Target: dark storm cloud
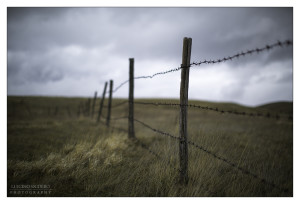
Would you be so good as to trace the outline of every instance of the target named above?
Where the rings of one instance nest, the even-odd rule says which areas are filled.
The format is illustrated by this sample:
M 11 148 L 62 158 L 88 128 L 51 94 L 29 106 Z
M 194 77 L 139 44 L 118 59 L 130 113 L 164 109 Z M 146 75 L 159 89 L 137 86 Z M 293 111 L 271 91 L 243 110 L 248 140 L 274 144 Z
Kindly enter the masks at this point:
M 132 57 L 136 58 L 137 74 L 148 74 L 180 66 L 181 58 L 182 41 L 183 37 L 193 37 L 192 54 L 192 61 L 200 61 L 206 59 L 216 59 L 233 55 L 238 52 L 264 46 L 268 43 L 274 43 L 278 40 L 293 39 L 293 8 L 287 8 L 8 8 L 8 40 L 7 44 L 8 52 L 8 86 L 9 94 L 15 94 L 9 90 L 17 90 L 21 83 L 29 85 L 18 89 L 25 93 L 28 88 L 28 95 L 36 82 L 42 87 L 44 83 L 55 83 L 62 87 L 80 87 L 77 80 L 86 80 L 86 90 L 92 90 L 110 78 L 116 80 L 115 85 L 127 79 L 128 58 Z M 289 48 L 278 48 L 258 55 L 254 54 L 222 65 L 220 69 L 207 65 L 196 67 L 191 77 L 191 81 L 196 81 L 195 86 L 203 81 L 207 83 L 214 82 L 215 78 L 226 76 L 226 79 L 211 87 L 218 90 L 213 98 L 232 100 L 241 99 L 243 103 L 247 103 L 248 90 L 255 80 L 260 83 L 259 78 L 277 84 L 284 82 L 292 83 L 291 65 L 293 50 L 290 46 Z M 142 95 L 147 92 L 156 93 L 154 85 L 152 88 L 143 87 L 143 91 L 136 90 Z M 211 77 L 198 75 L 203 68 L 207 72 L 212 69 Z M 195 93 L 190 95 L 196 98 L 200 95 L 211 95 L 204 90 L 201 94 Z M 272 78 L 272 66 L 277 67 L 276 76 Z M 154 81 L 158 84 L 168 84 L 168 78 L 163 81 Z M 174 92 L 168 91 L 159 95 L 177 94 Z M 277 92 L 273 89 L 274 95 L 270 94 L 273 101 Z M 126 91 L 120 91 L 120 96 L 126 96 Z M 38 88 L 34 87 L 34 93 L 38 92 Z
M 67 9 L 63 8 L 16 8 L 8 8 L 7 13 L 7 28 L 9 36 L 7 46 L 8 44 L 8 50 L 12 51 L 14 50 L 18 51 L 23 50 L 31 50 L 40 51 L 40 49 L 45 47 L 49 44 L 53 44 L 57 39 L 52 38 L 51 35 L 60 31 L 53 31 L 57 27 L 48 23 L 53 22 L 59 22 L 60 19 L 64 14 Z
M 268 43 L 274 43 L 278 40 L 292 39 L 292 9 L 262 8 L 225 8 L 219 11 L 216 7 L 206 12 L 206 19 L 210 19 L 207 23 L 200 27 L 196 26 L 193 32 L 196 39 L 200 39 L 196 42 L 193 42 L 193 55 L 201 57 L 204 59 L 216 59 L 225 57 L 236 54 L 237 52 L 246 51 L 249 49 L 264 47 Z M 261 57 L 259 55 L 256 61 L 260 61 Z
M 21 21 L 25 19 L 36 17 L 38 17 L 45 21 L 52 19 L 54 17 L 61 17 L 61 15 L 63 15 L 68 8 L 57 8 L 51 7 L 47 8 L 39 7 L 41 8 L 36 7 L 32 8 L 33 7 L 9 7 L 7 13 L 8 21 Z
M 50 45 L 62 46 L 74 43 L 89 47 L 100 46 L 108 41 L 117 44 L 116 52 L 125 55 L 132 52 L 139 57 L 159 57 L 174 58 L 181 47 L 181 41 L 183 36 L 189 36 L 193 38 L 193 55 L 196 59 L 203 58 L 218 58 L 228 54 L 234 54 L 239 51 L 265 45 L 266 42 L 274 42 L 288 38 L 292 39 L 292 9 L 264 8 L 146 8 L 84 8 L 80 9 L 72 8 L 30 8 L 20 9 L 10 8 L 8 18 L 8 33 L 16 36 L 9 37 L 8 50 L 20 48 L 37 50 Z

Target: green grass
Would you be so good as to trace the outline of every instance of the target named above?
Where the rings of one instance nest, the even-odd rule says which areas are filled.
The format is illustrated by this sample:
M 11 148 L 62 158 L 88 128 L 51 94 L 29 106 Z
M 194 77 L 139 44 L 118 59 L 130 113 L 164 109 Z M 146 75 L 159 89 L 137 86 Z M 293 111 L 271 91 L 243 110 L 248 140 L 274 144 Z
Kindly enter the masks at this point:
M 152 151 L 160 155 L 159 159 L 138 143 L 127 138 L 127 132 L 128 124 L 126 119 L 112 120 L 109 128 L 102 124 L 105 120 L 100 123 L 96 123 L 96 113 L 93 119 L 89 116 L 77 115 L 79 102 L 87 102 L 84 98 L 26 97 L 8 97 L 7 158 L 8 196 L 37 196 L 28 194 L 14 195 L 9 192 L 13 185 L 49 185 L 52 190 L 47 196 L 123 196 L 190 196 L 194 197 L 209 196 L 293 196 L 293 121 L 283 117 L 278 120 L 261 117 L 252 117 L 218 113 L 213 111 L 190 108 L 188 114 L 188 138 L 210 151 L 229 160 L 240 167 L 249 171 L 283 189 L 288 189 L 288 193 L 277 189 L 250 175 L 245 174 L 224 162 L 201 150 L 189 145 L 189 175 L 191 179 L 187 186 L 178 183 L 179 153 L 179 146 L 178 141 L 166 136 L 154 132 L 138 123 L 134 123 L 136 137 Z M 178 107 L 142 105 L 135 104 L 135 118 L 140 120 L 154 128 L 178 136 L 179 128 Z M 253 108 L 227 103 L 213 103 L 201 101 L 190 101 L 190 103 L 227 110 L 283 114 L 282 110 L 290 110 L 292 103 L 284 103 L 282 109 L 279 103 L 272 106 L 272 110 L 266 106 Z M 112 109 L 112 117 L 126 116 L 129 107 L 125 104 Z M 144 99 L 137 101 L 154 102 L 160 101 L 178 103 L 178 100 Z M 113 104 L 120 103 L 122 99 L 114 99 Z M 98 100 L 94 109 L 98 110 L 99 104 Z M 106 107 L 102 115 L 106 117 Z

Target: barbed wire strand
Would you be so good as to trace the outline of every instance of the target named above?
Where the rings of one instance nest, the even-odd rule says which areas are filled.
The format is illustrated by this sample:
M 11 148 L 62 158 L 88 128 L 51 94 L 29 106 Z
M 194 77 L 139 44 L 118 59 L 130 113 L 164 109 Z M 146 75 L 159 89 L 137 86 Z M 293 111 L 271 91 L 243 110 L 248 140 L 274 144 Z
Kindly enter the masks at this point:
M 267 179 L 262 178 L 256 174 L 253 173 L 239 166 L 225 158 L 216 154 L 197 144 L 191 141 L 187 141 L 188 144 L 193 146 L 210 155 L 217 159 L 226 163 L 232 167 L 238 170 L 244 174 L 251 176 L 256 179 L 265 184 L 267 184 L 271 186 L 272 187 L 284 192 L 288 192 L 288 189 L 284 188 L 282 188 L 273 183 L 266 180 Z M 180 138 L 170 134 L 154 128 L 139 120 L 135 119 L 133 119 L 149 129 L 162 135 L 168 136 L 172 138 L 180 141 L 181 140 Z
M 171 139 L 175 139 L 180 140 L 180 138 L 172 135 L 170 134 L 157 129 L 153 128 L 152 127 L 137 119 L 135 119 L 133 120 L 141 124 L 149 129 L 162 135 L 163 135 L 173 138 Z
M 119 103 L 112 105 L 111 108 L 114 108 L 122 105 L 129 102 L 127 101 L 129 100 L 124 100 L 126 101 L 123 101 Z M 103 105 L 104 108 L 108 108 L 108 105 Z
M 163 161 L 163 165 L 164 163 L 167 167 L 168 166 L 174 170 L 180 173 L 181 171 L 181 170 L 177 168 L 172 166 L 171 161 L 162 157 L 156 152 L 150 149 L 147 145 L 142 142 L 137 138 L 135 138 L 131 140 L 135 141 L 133 142 L 139 145 L 146 150 L 151 154 L 153 155 L 162 161 Z M 204 190 L 209 193 L 213 195 L 217 195 L 217 193 L 210 190 L 209 189 L 208 187 L 202 184 L 198 184 L 196 180 L 194 178 L 190 177 L 189 176 L 189 180 L 190 180 L 194 183 L 196 183 Z
M 270 186 L 286 193 L 286 192 L 290 191 L 286 188 L 282 188 L 279 186 L 278 186 L 272 182 L 268 181 L 265 179 L 258 176 L 258 175 L 251 172 L 239 166 L 225 158 L 214 153 L 193 142 L 191 141 L 187 141 L 187 143 L 207 153 L 211 155 L 215 158 L 224 162 L 236 169 L 243 173 L 244 174 L 249 175 L 263 183 L 270 185 Z
M 189 65 L 191 66 L 199 66 L 202 64 L 214 64 L 224 62 L 226 61 L 235 59 L 240 57 L 241 56 L 252 55 L 250 54 L 256 53 L 258 54 L 264 51 L 268 51 L 276 47 L 290 46 L 294 44 L 293 43 L 291 40 L 287 40 L 283 42 L 279 41 L 276 41 L 278 42 L 270 45 L 268 45 L 268 44 L 261 48 L 257 48 L 245 51 L 243 51 L 234 55 L 227 57 L 222 58 L 215 60 L 206 60 L 198 62 L 194 62 Z
M 126 133 L 129 131 L 126 129 L 121 127 L 109 126 L 109 129 L 110 127 L 113 131 L 115 129 Z M 101 116 L 99 122 L 105 126 L 107 127 L 107 126 L 106 122 L 105 122 L 101 120 L 102 118 L 105 119 L 102 117 Z M 126 116 L 122 117 L 116 118 L 113 118 L 113 120 L 117 120 L 121 119 L 128 118 L 128 116 L 124 117 Z
M 134 102 L 132 103 L 144 105 L 148 105 L 161 106 L 159 105 L 166 106 L 173 106 L 177 107 L 184 106 L 191 108 L 196 108 L 204 110 L 208 110 L 218 112 L 223 114 L 225 113 L 238 115 L 242 116 L 259 117 L 270 118 L 280 120 L 278 119 L 283 118 L 285 117 L 278 115 L 280 114 L 272 114 L 269 112 L 264 114 L 259 112 L 255 113 L 240 112 L 235 110 L 224 110 L 217 107 L 213 108 L 212 107 L 204 106 L 193 104 L 182 105 L 177 103 L 156 102 L 155 102 Z M 292 118 L 291 114 L 290 116 L 289 114 L 288 119 L 291 120 Z
M 122 116 L 120 117 L 110 118 L 110 120 L 116 120 L 125 119 L 129 117 L 127 116 Z
M 189 65 L 192 67 L 195 66 L 199 66 L 203 64 L 214 64 L 224 62 L 235 59 L 237 59 L 241 56 L 252 55 L 250 54 L 256 53 L 258 54 L 264 51 L 268 51 L 277 47 L 289 46 L 293 45 L 293 41 L 289 40 L 284 40 L 286 41 L 276 41 L 278 42 L 270 45 L 267 44 L 266 46 L 259 48 L 252 49 L 245 51 L 243 51 L 234 55 L 227 57 L 222 58 L 214 60 L 205 60 L 197 62 L 193 62 Z M 141 79 L 152 78 L 158 75 L 163 75 L 169 73 L 178 71 L 184 67 L 181 66 L 179 67 L 168 70 L 160 72 L 150 75 L 144 76 L 134 77 L 134 79 Z M 112 91 L 115 92 L 124 85 L 128 83 L 129 81 L 130 80 L 127 80 L 123 82 L 118 86 Z

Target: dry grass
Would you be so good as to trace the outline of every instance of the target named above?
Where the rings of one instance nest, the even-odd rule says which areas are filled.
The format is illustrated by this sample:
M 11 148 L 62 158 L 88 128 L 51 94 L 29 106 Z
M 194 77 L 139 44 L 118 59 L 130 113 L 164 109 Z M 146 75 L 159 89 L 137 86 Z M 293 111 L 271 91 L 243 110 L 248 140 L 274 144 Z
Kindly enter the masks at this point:
M 160 135 L 135 122 L 136 137 L 164 159 L 159 159 L 137 143 L 127 139 L 127 133 L 115 127 L 127 129 L 127 119 L 112 121 L 110 129 L 94 121 L 91 117 L 77 116 L 77 107 L 81 99 L 22 97 L 8 97 L 8 196 L 16 196 L 9 193 L 10 185 L 33 184 L 43 184 L 50 185 L 53 190 L 49 196 L 198 196 L 293 196 L 293 122 L 288 120 L 278 120 L 263 118 L 252 118 L 227 114 L 223 115 L 213 112 L 194 109 L 189 109 L 188 126 L 189 139 L 215 153 L 228 159 L 239 166 L 283 188 L 288 188 L 289 192 L 283 192 L 239 171 L 227 164 L 196 148 L 189 146 L 189 174 L 192 179 L 187 186 L 178 185 L 178 172 L 173 168 L 178 168 L 178 142 L 168 137 Z M 171 107 L 135 105 L 135 117 L 153 127 L 178 136 L 178 109 Z M 255 109 L 231 104 L 219 104 L 193 101 L 198 104 L 244 111 L 256 111 Z M 112 118 L 127 115 L 127 104 L 113 109 Z M 54 114 L 56 105 L 59 109 L 58 114 Z M 63 108 L 68 106 L 72 114 Z M 113 102 L 117 104 L 119 100 Z

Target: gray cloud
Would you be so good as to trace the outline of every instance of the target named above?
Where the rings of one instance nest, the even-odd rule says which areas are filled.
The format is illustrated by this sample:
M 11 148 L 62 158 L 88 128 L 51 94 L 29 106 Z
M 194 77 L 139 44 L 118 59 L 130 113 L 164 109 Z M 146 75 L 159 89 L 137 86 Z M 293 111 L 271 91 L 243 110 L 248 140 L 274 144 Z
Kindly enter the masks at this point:
M 218 59 L 257 47 L 262 47 L 269 43 L 274 43 L 278 40 L 293 39 L 293 8 L 288 8 L 8 8 L 8 40 L 7 44 L 8 54 L 8 94 L 46 94 L 55 95 L 55 90 L 50 89 L 46 83 L 55 86 L 61 85 L 61 92 L 56 94 L 90 95 L 95 89 L 102 87 L 104 82 L 114 78 L 116 86 L 128 78 L 128 58 L 134 57 L 136 62 L 135 76 L 149 74 L 180 66 L 181 60 L 182 39 L 186 36 L 193 38 L 192 55 L 192 61 L 200 61 L 206 59 Z M 277 85 L 284 84 L 280 87 L 289 93 L 292 88 L 292 65 L 293 47 L 275 49 L 258 55 L 254 54 L 243 58 L 215 66 L 207 65 L 193 68 L 191 78 L 192 84 L 190 97 L 197 99 L 219 100 L 233 101 L 250 105 L 281 99 L 286 100 L 292 100 L 292 95 L 279 92 Z M 176 73 L 169 77 L 159 75 L 158 80 L 136 82 L 141 85 L 136 87 L 137 96 L 144 97 L 149 93 L 149 97 L 178 97 L 178 90 L 170 88 L 181 73 Z M 258 92 L 269 91 L 263 86 L 274 87 L 268 97 L 249 97 L 253 92 L 252 87 L 256 87 L 260 84 Z M 76 85 L 76 81 L 84 84 L 84 90 L 78 88 L 78 92 L 68 90 Z M 127 89 L 123 87 L 115 96 L 127 97 Z M 276 67 L 276 73 L 272 79 L 270 72 L 272 66 Z M 211 93 L 198 86 L 204 86 L 216 91 Z M 158 91 L 159 87 L 166 88 Z M 215 83 L 215 78 L 220 79 Z M 200 81 L 205 81 L 207 86 Z

